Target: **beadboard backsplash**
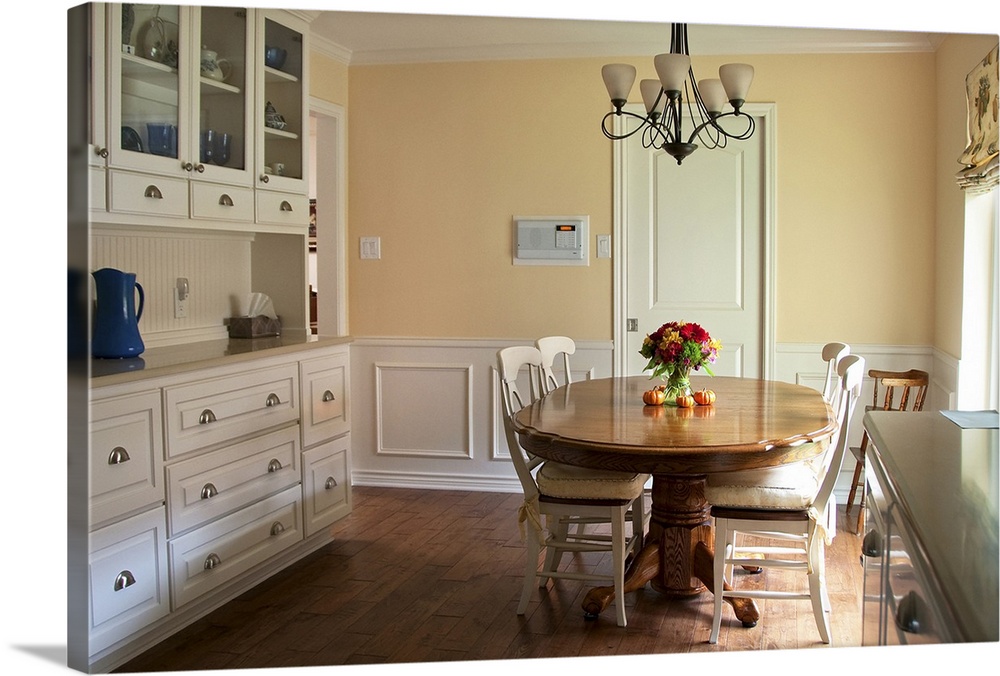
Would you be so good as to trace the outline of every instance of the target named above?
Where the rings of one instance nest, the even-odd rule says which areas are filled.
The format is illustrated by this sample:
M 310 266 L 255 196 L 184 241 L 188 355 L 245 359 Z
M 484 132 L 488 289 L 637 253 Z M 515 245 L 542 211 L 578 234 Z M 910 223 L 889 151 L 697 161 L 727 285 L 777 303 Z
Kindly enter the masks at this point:
M 228 334 L 223 320 L 240 312 L 240 308 L 250 291 L 252 235 L 219 232 L 205 233 L 192 232 L 168 233 L 93 229 L 91 235 L 91 270 L 109 267 L 136 274 L 136 281 L 144 288 L 145 304 L 139 324 L 140 333 L 147 348 L 224 337 Z M 190 294 L 188 300 L 186 318 L 174 318 L 174 291 L 178 277 L 188 278 Z

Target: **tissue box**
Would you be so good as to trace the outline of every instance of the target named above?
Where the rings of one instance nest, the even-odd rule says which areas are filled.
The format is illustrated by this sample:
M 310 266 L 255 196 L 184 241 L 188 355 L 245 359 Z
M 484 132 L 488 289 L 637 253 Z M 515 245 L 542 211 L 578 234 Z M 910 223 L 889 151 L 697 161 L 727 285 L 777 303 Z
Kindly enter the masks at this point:
M 281 323 L 279 318 L 273 319 L 264 315 L 250 317 L 231 317 L 229 320 L 228 330 L 230 338 L 253 338 L 280 335 Z

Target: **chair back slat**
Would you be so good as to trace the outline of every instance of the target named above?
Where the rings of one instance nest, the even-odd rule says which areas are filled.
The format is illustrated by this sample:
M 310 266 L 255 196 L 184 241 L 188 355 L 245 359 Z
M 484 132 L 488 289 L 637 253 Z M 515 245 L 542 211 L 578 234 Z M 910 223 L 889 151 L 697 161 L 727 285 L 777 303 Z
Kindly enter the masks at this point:
M 564 373 L 564 385 L 572 382 L 569 356 L 575 353 L 575 342 L 567 336 L 546 336 L 535 341 L 535 347 L 539 350 L 541 357 L 541 391 L 546 394 L 560 386 L 555 374 L 554 365 L 556 361 L 556 357 L 561 355 L 561 359 Z
M 534 401 L 540 396 L 537 383 L 540 372 L 541 359 L 539 351 L 534 346 L 514 346 L 498 350 L 497 355 L 497 368 L 500 378 L 503 424 L 509 452 L 526 499 L 531 499 L 539 494 L 532 470 L 542 463 L 541 459 L 528 453 L 522 448 L 513 427 L 512 416 L 525 405 Z M 529 399 L 525 400 L 517 388 L 517 380 L 521 371 L 527 366 L 529 377 Z

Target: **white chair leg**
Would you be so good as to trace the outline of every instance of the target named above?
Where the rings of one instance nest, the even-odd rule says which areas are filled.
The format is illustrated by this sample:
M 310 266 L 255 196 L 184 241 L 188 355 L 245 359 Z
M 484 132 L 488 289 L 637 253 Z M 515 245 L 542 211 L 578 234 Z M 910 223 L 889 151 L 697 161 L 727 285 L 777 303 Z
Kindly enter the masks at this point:
M 713 564 L 713 590 L 714 598 L 713 621 L 709 640 L 710 644 L 716 644 L 720 632 L 723 601 L 723 586 L 725 575 L 726 559 L 728 555 L 728 538 L 727 533 L 728 527 L 725 519 L 716 519 L 715 528 L 715 550 Z
M 568 535 L 569 525 L 558 518 L 547 516 L 546 518 L 547 528 L 552 535 L 555 542 L 565 542 Z M 562 556 L 565 550 L 556 545 L 548 545 L 543 570 L 545 572 L 552 572 L 556 571 L 561 561 Z M 550 578 L 542 575 L 539 579 L 539 587 L 543 587 Z
M 534 587 L 536 578 L 538 576 L 538 560 L 540 551 L 539 534 L 535 527 L 529 524 L 526 530 L 526 564 L 521 596 L 517 611 L 517 615 L 524 615 Z
M 614 518 L 612 520 L 612 554 L 614 565 L 614 583 L 617 623 L 618 627 L 626 627 L 626 618 L 623 594 L 624 584 L 624 561 L 625 539 L 624 522 L 626 507 L 620 507 L 615 510 Z
M 808 581 L 813 612 L 821 639 L 824 644 L 829 644 L 831 640 L 830 625 L 830 606 L 825 581 L 824 548 L 821 542 L 815 542 L 809 549 L 809 558 L 812 571 L 808 576 Z

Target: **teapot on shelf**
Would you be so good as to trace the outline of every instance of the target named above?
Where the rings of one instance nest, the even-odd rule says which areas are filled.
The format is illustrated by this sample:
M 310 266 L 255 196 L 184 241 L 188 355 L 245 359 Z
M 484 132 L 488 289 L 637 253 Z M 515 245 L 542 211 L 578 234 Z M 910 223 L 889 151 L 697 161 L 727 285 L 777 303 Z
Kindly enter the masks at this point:
M 218 81 L 224 82 L 228 79 L 232 72 L 232 65 L 228 59 L 218 57 L 218 53 L 203 46 L 201 53 L 201 64 L 200 68 L 202 76 Z

